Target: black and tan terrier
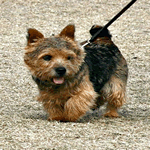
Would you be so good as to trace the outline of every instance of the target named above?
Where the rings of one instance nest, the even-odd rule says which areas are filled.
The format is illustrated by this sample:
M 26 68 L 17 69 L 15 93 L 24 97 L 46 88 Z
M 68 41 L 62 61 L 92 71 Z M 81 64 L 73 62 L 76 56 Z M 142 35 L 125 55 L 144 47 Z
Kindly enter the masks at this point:
M 49 116 L 49 120 L 67 121 L 71 121 L 75 122 L 81 117 L 86 114 L 86 112 L 97 108 L 107 102 L 107 107 L 106 112 L 103 116 L 114 117 L 118 117 L 117 111 L 125 102 L 125 96 L 127 77 L 128 71 L 127 67 L 127 63 L 115 44 L 112 42 L 110 33 L 107 29 L 100 35 L 96 38 L 94 42 L 87 44 L 84 48 L 80 47 L 85 43 L 83 42 L 79 45 L 74 38 L 75 29 L 74 25 L 69 25 L 63 29 L 59 35 L 48 38 L 44 38 L 43 34 L 35 29 L 28 29 L 27 43 L 25 57 L 24 55 L 24 60 L 28 67 L 31 72 L 33 79 L 38 85 L 39 93 L 38 101 L 43 103 L 44 108 L 48 112 Z M 91 35 L 98 31 L 102 27 L 98 26 L 93 26 L 90 31 Z

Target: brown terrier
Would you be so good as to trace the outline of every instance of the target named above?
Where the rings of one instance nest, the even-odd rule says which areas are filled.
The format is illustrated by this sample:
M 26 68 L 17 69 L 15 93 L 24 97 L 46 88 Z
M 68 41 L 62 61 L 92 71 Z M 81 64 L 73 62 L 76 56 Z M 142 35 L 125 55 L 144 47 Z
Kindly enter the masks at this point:
M 104 35 L 98 37 L 94 42 L 87 45 L 83 49 L 74 39 L 75 28 L 74 25 L 69 25 L 63 29 L 59 35 L 48 38 L 44 38 L 43 34 L 35 29 L 28 29 L 27 43 L 25 57 L 24 55 L 24 60 L 28 67 L 31 72 L 33 79 L 38 85 L 39 93 L 38 101 L 42 102 L 45 109 L 49 115 L 49 120 L 68 121 L 72 121 L 74 122 L 81 117 L 86 114 L 86 112 L 96 108 L 108 101 L 107 110 L 104 116 L 113 117 L 118 117 L 117 109 L 122 106 L 125 101 L 125 90 L 127 78 L 127 65 L 125 60 L 118 49 L 111 40 L 111 36 L 108 30 L 104 31 Z M 93 26 L 90 31 L 91 35 L 92 35 L 101 27 L 97 26 Z

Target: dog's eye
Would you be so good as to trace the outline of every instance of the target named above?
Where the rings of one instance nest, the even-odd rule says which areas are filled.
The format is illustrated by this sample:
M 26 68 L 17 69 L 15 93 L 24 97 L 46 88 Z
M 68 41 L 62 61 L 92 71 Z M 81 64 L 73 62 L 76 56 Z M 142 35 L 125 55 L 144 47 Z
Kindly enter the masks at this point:
M 43 56 L 43 59 L 46 61 L 50 61 L 52 56 L 48 55 L 44 55 L 46 56 Z
M 74 58 L 72 56 L 68 56 L 67 59 L 70 60 Z

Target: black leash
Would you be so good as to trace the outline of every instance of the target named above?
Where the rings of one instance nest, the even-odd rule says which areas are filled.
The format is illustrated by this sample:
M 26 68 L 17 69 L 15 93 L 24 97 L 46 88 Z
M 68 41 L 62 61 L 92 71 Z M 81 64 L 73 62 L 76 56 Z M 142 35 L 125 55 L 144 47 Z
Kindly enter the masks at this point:
M 106 29 L 118 18 L 132 5 L 138 0 L 133 0 L 125 6 L 119 13 L 115 16 L 101 29 L 94 34 L 88 42 L 83 45 L 83 47 L 89 43 L 94 41 L 102 31 Z

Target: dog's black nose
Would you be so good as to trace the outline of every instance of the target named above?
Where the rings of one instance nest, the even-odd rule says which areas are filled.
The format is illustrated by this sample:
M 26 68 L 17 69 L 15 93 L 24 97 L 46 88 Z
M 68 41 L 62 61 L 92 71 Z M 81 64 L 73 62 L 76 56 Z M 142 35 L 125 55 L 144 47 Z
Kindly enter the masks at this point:
M 66 73 L 66 69 L 63 67 L 57 67 L 59 68 L 55 68 L 56 73 L 60 76 L 62 76 Z

